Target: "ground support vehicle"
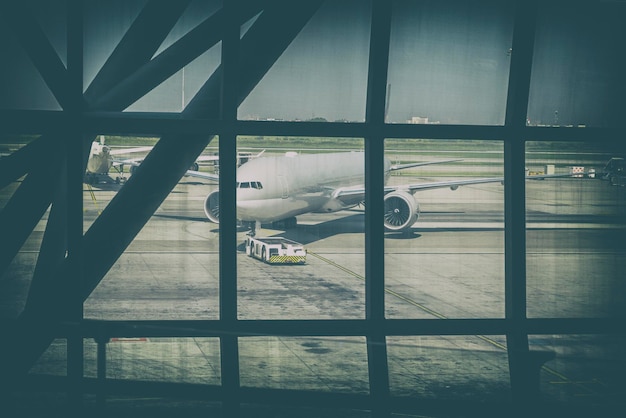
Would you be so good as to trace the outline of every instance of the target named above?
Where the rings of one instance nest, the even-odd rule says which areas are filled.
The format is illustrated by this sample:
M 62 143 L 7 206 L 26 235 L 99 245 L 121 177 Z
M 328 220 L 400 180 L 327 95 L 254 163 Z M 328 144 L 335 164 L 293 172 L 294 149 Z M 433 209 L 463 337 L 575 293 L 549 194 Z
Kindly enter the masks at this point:
M 257 237 L 247 236 L 245 244 L 246 254 L 251 257 L 256 258 L 271 264 L 305 264 L 307 252 L 303 245 L 283 237 Z

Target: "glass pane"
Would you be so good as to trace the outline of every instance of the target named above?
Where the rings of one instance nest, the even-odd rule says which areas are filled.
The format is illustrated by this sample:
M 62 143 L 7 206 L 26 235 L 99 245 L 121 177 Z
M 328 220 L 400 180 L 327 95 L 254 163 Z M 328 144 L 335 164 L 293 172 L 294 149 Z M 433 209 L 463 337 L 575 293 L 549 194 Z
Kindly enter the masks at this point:
M 89 154 L 83 180 L 83 186 L 84 200 L 83 204 L 84 220 L 84 230 L 86 231 L 102 212 L 108 204 L 131 176 L 139 167 L 159 139 L 155 137 L 123 136 L 95 135 L 97 136 L 85 137 L 85 145 L 92 139 L 89 148 Z
M 119 111 L 123 110 L 134 111 L 181 112 L 197 97 L 200 90 L 220 64 L 219 35 L 213 39 L 196 37 L 183 47 L 175 42 L 181 41 L 196 28 L 208 20 L 221 6 L 221 0 L 194 1 L 187 7 L 180 7 L 175 3 L 168 4 L 159 14 L 147 14 L 150 23 L 138 18 L 153 6 L 143 1 L 90 2 L 85 4 L 85 20 L 84 87 L 88 103 L 97 110 Z M 135 56 L 145 55 L 143 63 L 113 55 L 129 48 L 135 51 Z M 204 109 L 195 113 L 195 117 L 201 114 L 208 118 L 212 115 Z M 219 90 L 214 89 L 205 93 L 219 97 Z M 170 27 L 169 31 L 147 29 Z M 143 28 L 140 37 L 137 36 L 137 27 Z
M 504 336 L 452 336 L 448 337 L 387 337 L 391 395 L 395 396 L 443 400 L 447 399 L 477 402 L 505 402 L 511 398 L 508 359 Z
M 177 383 L 193 383 L 219 386 L 221 381 L 220 348 L 218 338 L 112 338 L 106 345 L 106 378 L 143 381 L 157 381 Z M 88 338 L 85 342 L 85 377 L 95 378 L 97 374 L 97 344 Z
M 108 270 L 109 256 L 101 259 L 95 254 L 87 254 L 86 275 L 97 280 L 103 269 L 108 269 L 84 304 L 85 318 L 118 320 L 141 319 L 217 319 L 219 315 L 219 232 L 203 214 L 203 200 L 217 186 L 209 179 L 184 175 L 162 199 L 159 189 L 174 181 L 167 173 L 176 157 L 170 154 L 157 156 L 163 162 L 147 167 L 142 161 L 158 138 L 113 137 L 104 141 L 110 159 L 124 164 L 123 173 L 111 175 L 123 177 L 118 184 L 115 179 L 84 185 L 84 216 L 86 235 L 90 241 L 102 239 L 108 255 L 112 248 L 124 251 Z M 200 173 L 213 174 L 213 150 L 208 148 L 190 168 L 197 168 Z M 156 210 L 145 224 L 137 227 L 136 222 L 144 222 L 142 212 Z M 107 224 L 106 237 L 100 224 L 96 224 L 102 217 Z M 186 138 L 181 136 L 180 141 L 182 148 Z M 99 238 L 92 237 L 94 228 Z M 110 177 L 103 174 L 100 179 Z
M 125 1 L 121 0 L 103 3 L 99 2 L 91 2 L 84 5 L 84 73 L 83 77 L 85 90 L 96 76 L 123 37 L 139 14 L 145 2 L 140 0 Z
M 369 47 L 370 0 L 326 1 L 308 21 L 280 57 L 267 63 L 270 69 L 239 107 L 238 118 L 246 120 L 264 120 L 363 121 L 365 117 L 365 104 Z M 264 33 L 274 32 L 274 27 L 268 27 L 267 21 L 259 18 L 248 32 L 253 33 L 254 26 L 265 27 Z M 272 10 L 278 22 L 285 18 L 285 12 Z M 259 61 L 267 59 L 266 54 L 258 57 L 249 65 L 259 65 Z M 265 43 L 276 43 L 275 39 Z
M 6 184 L 0 184 L 0 213 L 3 223 L 1 237 L 5 251 L 11 248 L 13 258 L 6 261 L 9 265 L 2 265 L 0 272 L 0 319 L 15 319 L 20 315 L 27 303 L 30 293 L 39 286 L 32 286 L 32 281 L 36 268 L 42 242 L 50 214 L 49 206 L 50 202 L 32 196 L 43 197 L 42 188 L 49 188 L 54 186 L 50 178 L 54 171 L 52 167 L 49 173 L 45 173 L 45 179 L 40 172 L 37 180 L 23 187 L 29 192 L 17 194 L 32 168 L 34 163 L 22 160 L 19 171 L 7 173 Z M 21 135 L 1 134 L 0 139 L 0 165 L 5 164 L 9 165 L 14 158 L 20 159 L 23 153 L 27 151 L 24 147 L 30 143 L 39 139 L 40 135 Z M 35 205 L 41 205 L 42 218 L 36 213 L 30 213 L 24 210 L 25 205 L 34 210 Z M 36 282 L 41 283 L 42 276 L 40 273 Z M 26 212 L 29 216 L 21 216 Z M 5 209 L 11 210 L 10 215 Z
M 237 236 L 241 243 L 238 258 L 239 317 L 243 319 L 339 319 L 364 317 L 364 208 L 360 205 L 364 197 L 364 157 L 362 140 L 350 138 L 329 138 L 239 137 L 238 142 L 240 152 L 246 152 L 254 157 L 237 169 L 237 216 L 243 225 Z M 254 237 L 249 236 L 254 228 Z
M 555 354 L 554 360 L 547 361 L 540 371 L 540 388 L 542 397 L 547 401 L 556 401 L 566 403 L 571 406 L 578 405 L 593 405 L 598 406 L 623 405 L 623 400 L 624 389 L 623 376 L 626 371 L 626 364 L 623 353 L 626 349 L 626 341 L 623 336 L 611 335 L 539 335 L 529 337 L 530 349 L 552 352 Z
M 22 150 L 25 146 L 41 137 L 41 135 L 9 134 L 2 133 L 0 136 L 0 164 L 9 164 L 12 158 L 20 158 L 20 153 L 26 153 L 27 149 Z M 2 184 L 0 188 L 0 211 L 9 202 L 10 198 L 20 185 L 32 167 L 27 164 L 21 167 L 22 171 L 15 171 L 10 173 L 10 177 L 7 181 L 7 185 Z M 46 137 L 42 137 L 42 140 L 46 140 Z
M 63 64 L 67 66 L 67 2 L 62 0 L 26 0 L 22 2 L 27 5 L 33 17 L 34 17 L 56 53 Z
M 29 371 L 29 374 L 47 375 L 54 376 L 67 376 L 67 340 L 63 339 L 55 339 L 32 367 Z
M 559 1 L 540 2 L 536 35 L 528 113 L 528 125 L 579 126 L 618 126 L 622 120 L 624 82 L 623 75 L 622 54 L 615 52 L 624 50 L 626 35 L 623 22 L 626 17 L 626 8 L 623 2 L 613 2 L 581 1 L 565 5 Z
M 322 338 L 303 337 L 299 338 L 271 337 L 247 337 L 239 339 L 241 380 L 241 386 L 245 387 L 316 391 L 365 394 L 369 394 L 369 389 L 366 344 L 365 338 L 360 337 Z
M 0 37 L 3 41 L 0 50 L 0 54 L 4 57 L 0 66 L 0 109 L 58 110 L 62 108 L 52 92 L 62 93 L 65 85 L 48 86 L 49 79 L 56 80 L 51 68 L 66 65 L 66 1 L 27 0 L 23 2 L 25 11 L 14 15 L 8 13 L 0 17 Z M 29 44 L 24 38 L 30 35 L 34 38 Z M 29 35 L 19 32 L 27 27 Z M 32 62 L 40 62 L 38 67 Z M 41 45 L 47 41 L 50 45 Z
M 623 273 L 626 268 L 626 248 L 623 238 L 626 225 L 626 178 L 624 170 L 623 154 L 616 153 L 609 147 L 590 143 L 528 142 L 526 148 L 526 163 L 529 170 L 567 175 L 562 178 L 526 182 L 527 254 L 527 290 L 528 296 L 527 311 L 529 317 L 623 317 L 626 313 L 626 284 L 623 279 Z M 587 173 L 573 176 L 568 174 L 575 172 Z
M 500 125 L 504 123 L 509 71 L 513 22 L 511 2 L 494 0 L 477 2 L 454 0 L 431 2 L 420 2 L 405 0 L 395 0 L 393 4 L 393 10 L 388 81 L 388 112 L 385 119 L 390 123 L 423 123 Z
M 442 141 L 413 139 L 391 140 L 385 141 L 385 153 L 391 168 L 385 199 L 385 218 L 386 228 L 385 249 L 386 317 L 391 318 L 492 318 L 504 316 L 504 189 L 502 185 L 503 165 L 503 143 L 493 141 Z

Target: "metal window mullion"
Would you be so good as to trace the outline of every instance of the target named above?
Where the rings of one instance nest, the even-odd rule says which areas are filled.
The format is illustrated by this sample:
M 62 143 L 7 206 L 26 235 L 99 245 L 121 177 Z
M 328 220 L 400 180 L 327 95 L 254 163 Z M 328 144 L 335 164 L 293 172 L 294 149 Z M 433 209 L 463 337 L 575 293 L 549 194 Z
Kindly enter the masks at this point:
M 384 139 L 385 105 L 388 67 L 391 18 L 391 4 L 384 0 L 374 0 L 372 4 L 372 19 L 371 28 L 366 109 L 366 122 L 368 134 L 365 138 L 365 205 L 366 209 L 365 222 L 365 264 L 366 320 L 368 324 L 367 346 L 369 379 L 373 415 L 379 417 L 389 416 L 389 380 L 386 341 L 384 330 L 385 312 L 384 269 L 384 207 L 383 203 L 384 185 Z
M 225 23 L 222 41 L 222 64 L 221 117 L 223 125 L 219 140 L 220 178 L 219 182 L 221 211 L 220 212 L 220 267 L 220 320 L 229 331 L 220 337 L 220 354 L 223 397 L 222 402 L 224 413 L 228 416 L 238 416 L 240 405 L 240 395 L 238 335 L 235 331 L 237 320 L 237 263 L 236 208 L 236 132 L 238 81 L 240 30 L 236 17 L 236 1 L 228 1 L 223 6 Z
M 72 408 L 80 408 L 82 404 L 82 387 L 84 356 L 83 338 L 80 325 L 83 320 L 83 300 L 82 296 L 83 274 L 83 198 L 82 193 L 84 168 L 82 161 L 82 115 L 84 110 L 82 90 L 83 86 L 83 24 L 82 1 L 74 0 L 67 3 L 67 53 L 68 105 L 64 110 L 67 114 L 70 122 L 67 128 L 66 152 L 67 170 L 66 182 L 67 192 L 67 255 L 69 263 L 67 286 L 63 291 L 67 291 L 70 303 L 67 319 L 76 326 L 68 339 L 68 369 L 70 400 Z
M 523 405 L 528 398 L 530 386 L 528 370 L 530 366 L 529 358 L 528 336 L 526 332 L 526 253 L 525 186 L 525 143 L 527 111 L 531 77 L 535 30 L 538 6 L 536 0 L 528 1 L 518 0 L 516 4 L 511 63 L 505 122 L 506 132 L 504 153 L 505 195 L 505 316 L 507 323 L 507 347 L 509 358 L 509 368 L 513 400 Z

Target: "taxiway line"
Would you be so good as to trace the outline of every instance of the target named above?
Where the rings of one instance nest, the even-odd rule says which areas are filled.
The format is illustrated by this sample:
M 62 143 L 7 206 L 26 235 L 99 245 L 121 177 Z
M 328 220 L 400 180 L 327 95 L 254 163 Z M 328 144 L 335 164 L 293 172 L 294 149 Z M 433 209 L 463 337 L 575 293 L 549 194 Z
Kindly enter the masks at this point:
M 439 313 L 411 299 L 401 295 L 385 287 L 385 292 L 416 307 L 429 314 L 439 319 L 444 320 L 449 318 L 444 315 Z M 311 255 L 326 263 L 335 267 L 362 281 L 365 281 L 365 277 L 329 259 L 309 250 L 307 254 Z M 568 383 L 575 384 L 585 390 L 592 394 L 596 393 L 593 390 L 581 384 L 578 384 L 559 372 L 547 366 L 543 365 L 541 369 L 550 374 L 562 380 L 562 383 Z M 493 346 L 506 352 L 508 347 L 484 335 L 476 335 L 476 337 Z

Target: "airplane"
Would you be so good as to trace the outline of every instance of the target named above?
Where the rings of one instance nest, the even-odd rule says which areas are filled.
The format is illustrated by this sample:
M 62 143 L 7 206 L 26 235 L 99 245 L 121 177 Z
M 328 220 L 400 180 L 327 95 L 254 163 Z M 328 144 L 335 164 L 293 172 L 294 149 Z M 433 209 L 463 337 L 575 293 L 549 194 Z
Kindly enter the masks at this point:
M 621 157 L 612 157 L 606 164 L 603 170 L 594 172 L 595 177 L 604 180 L 608 180 L 610 185 L 626 186 L 626 160 Z
M 331 213 L 355 207 L 363 203 L 365 198 L 364 175 L 364 151 L 312 154 L 299 154 L 291 151 L 281 156 L 267 156 L 251 160 L 237 168 L 237 220 L 251 228 L 249 234 L 253 236 L 263 223 L 278 222 L 288 228 L 297 225 L 296 216 L 310 212 Z M 420 216 L 420 206 L 414 195 L 418 191 L 448 187 L 453 190 L 463 185 L 503 182 L 503 177 L 497 177 L 428 182 L 384 187 L 384 223 L 387 231 L 407 232 Z M 219 190 L 215 190 L 206 197 L 204 205 L 205 214 L 211 222 L 220 223 Z M 461 160 L 446 160 L 400 164 L 393 164 L 386 157 L 384 163 L 385 185 L 392 171 L 414 167 L 452 162 Z M 219 175 L 189 171 L 187 175 L 218 181 Z M 564 176 L 560 175 L 533 175 L 532 179 Z
M 119 175 L 113 180 L 118 184 L 125 181 L 124 170 L 125 165 L 130 166 L 130 172 L 133 173 L 145 157 L 133 158 L 119 158 L 116 156 L 137 153 L 146 153 L 151 151 L 154 146 L 147 146 L 131 148 L 125 148 L 113 149 L 109 146 L 105 144 L 104 136 L 101 135 L 98 140 L 92 142 L 85 172 L 84 182 L 88 184 L 94 184 L 99 183 L 102 178 L 109 180 L 109 172 L 111 168 L 115 169 Z M 207 161 L 212 161 L 217 172 L 219 159 L 218 155 L 201 155 L 193 162 L 189 170 L 198 171 L 200 164 Z M 241 151 L 237 153 L 237 166 L 262 155 L 264 150 L 257 154 Z
M 91 145 L 84 178 L 84 183 L 91 184 L 99 183 L 101 178 L 105 176 L 108 180 L 109 176 L 109 170 L 113 168 L 120 174 L 114 179 L 117 184 L 125 180 L 124 173 L 124 165 L 129 165 L 132 167 L 138 166 L 142 159 L 116 159 L 116 155 L 150 151 L 153 146 L 119 149 L 114 150 L 105 143 L 104 136 L 100 136 L 99 141 L 93 141 Z

